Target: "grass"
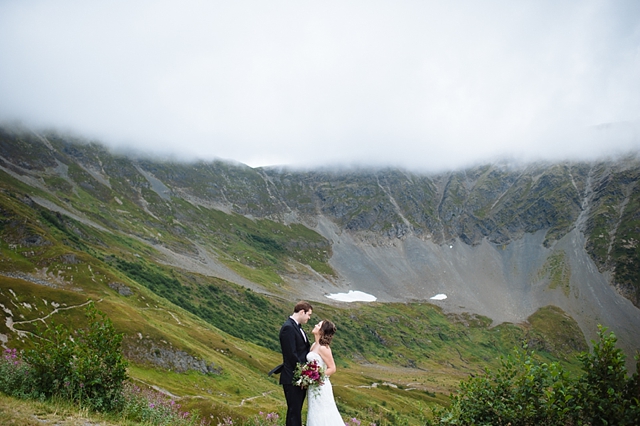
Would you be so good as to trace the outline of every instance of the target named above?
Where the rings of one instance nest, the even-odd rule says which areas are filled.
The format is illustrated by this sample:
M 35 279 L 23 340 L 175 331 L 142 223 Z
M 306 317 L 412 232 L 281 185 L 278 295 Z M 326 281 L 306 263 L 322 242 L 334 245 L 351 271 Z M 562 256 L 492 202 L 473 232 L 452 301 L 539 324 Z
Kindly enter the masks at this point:
M 190 165 L 144 163 L 148 170 L 176 191 L 187 188 L 204 201 L 228 199 L 241 214 L 225 212 L 174 197 L 169 202 L 153 192 L 128 158 L 114 156 L 94 144 L 71 146 L 61 138 L 52 140 L 68 170 L 70 178 L 47 176 L 44 183 L 56 192 L 50 193 L 22 182 L 0 171 L 0 271 L 28 273 L 55 283 L 56 289 L 0 275 L 0 303 L 11 311 L 16 328 L 34 333 L 41 318 L 74 326 L 82 316 L 75 307 L 91 299 L 110 317 L 130 348 L 142 342 L 186 353 L 221 368 L 219 375 L 164 370 L 134 358 L 129 371 L 134 381 L 157 386 L 183 398 L 186 406 L 214 416 L 228 415 L 247 419 L 261 411 L 283 411 L 284 399 L 276 378 L 265 375 L 280 359 L 277 331 L 294 303 L 276 295 L 285 293 L 283 275 L 303 272 L 309 266 L 322 275 L 335 275 L 328 262 L 332 254 L 329 240 L 301 224 L 287 225 L 264 217 L 278 217 L 283 206 L 270 202 L 263 177 L 253 169 L 219 163 Z M 344 414 L 373 421 L 389 421 L 397 413 L 405 414 L 412 424 L 420 424 L 425 407 L 446 403 L 446 396 L 460 380 L 496 364 L 498 357 L 526 341 L 535 342 L 539 358 L 571 364 L 573 351 L 583 337 L 571 319 L 554 310 L 542 310 L 530 318 L 529 325 L 503 324 L 492 329 L 487 318 L 468 316 L 448 316 L 429 303 L 393 304 L 350 304 L 348 309 L 317 303 L 314 310 L 315 318 L 331 318 L 339 327 L 333 346 L 339 371 L 333 382 L 340 407 Z M 562 210 L 557 205 L 563 197 L 576 195 L 563 186 L 559 194 L 545 194 L 543 190 L 564 176 L 561 169 L 550 171 L 537 181 L 525 174 L 504 191 L 489 168 L 454 176 L 443 206 L 455 209 L 480 199 L 483 191 L 502 195 L 499 202 L 478 204 L 478 217 L 505 227 L 527 214 L 534 218 L 554 217 L 560 225 L 574 213 L 572 207 Z M 327 198 L 325 215 L 356 230 L 390 226 L 398 218 L 386 192 L 370 181 L 370 175 L 354 173 L 342 177 L 309 172 L 289 186 L 283 180 L 271 184 L 292 205 L 302 202 L 306 213 L 315 214 L 317 196 Z M 448 233 L 460 219 L 452 217 L 441 224 L 435 202 L 440 196 L 436 180 L 417 176 L 381 174 L 381 185 L 388 187 L 407 219 L 416 226 L 434 221 Z M 192 256 L 200 245 L 213 252 L 225 265 L 274 294 L 268 296 L 222 280 L 166 266 L 155 244 Z M 626 235 L 613 248 L 622 276 L 633 283 L 637 252 L 627 248 L 634 230 L 625 223 L 619 229 Z M 565 290 L 570 272 L 561 252 L 552 254 L 543 272 L 553 285 Z M 37 195 L 61 206 L 70 206 L 108 230 L 104 231 L 28 201 L 28 197 Z M 110 177 L 110 189 L 74 162 L 80 159 Z M 13 336 L 5 321 L 0 321 L 0 333 L 10 336 L 9 344 L 19 348 L 29 348 L 29 339 Z M 112 281 L 128 286 L 134 294 L 126 298 L 108 286 Z M 22 241 L 30 235 L 40 235 L 48 243 L 29 247 Z M 24 150 L 25 161 L 39 161 L 35 151 Z M 632 215 L 638 197 L 630 199 L 625 215 Z M 52 301 L 67 309 L 54 313 Z M 79 263 L 64 261 L 71 254 Z M 610 218 L 601 225 L 610 231 Z M 543 214 L 545 206 L 552 209 L 552 215 Z M 470 181 L 479 183 L 469 191 Z M 553 235 L 562 235 L 561 225 Z M 412 178 L 417 186 L 406 184 Z
M 527 319 L 533 330 L 530 340 L 534 340 L 542 343 L 542 349 L 553 352 L 561 358 L 565 360 L 570 360 L 576 352 L 588 351 L 588 346 L 586 340 L 582 335 L 575 321 L 559 308 L 554 306 L 548 306 L 540 309 Z M 577 366 L 577 364 L 571 364 L 571 366 Z M 536 340 L 536 335 L 539 336 Z
M 333 377 L 334 390 L 344 413 L 364 420 L 400 413 L 418 425 L 421 411 L 434 404 L 444 404 L 448 393 L 455 388 L 460 380 L 481 371 L 483 366 L 495 366 L 499 355 L 508 351 L 527 337 L 527 331 L 517 326 L 506 324 L 490 329 L 482 317 L 450 318 L 430 304 L 356 304 L 348 310 L 317 303 L 313 312 L 316 318 L 332 318 L 339 326 L 333 346 L 339 373 Z M 93 289 L 103 298 L 96 306 L 112 319 L 117 329 L 125 334 L 126 345 L 133 345 L 141 339 L 183 351 L 213 364 L 221 370 L 220 375 L 205 375 L 196 372 L 178 373 L 132 361 L 128 372 L 135 381 L 157 386 L 182 398 L 181 403 L 189 410 L 196 409 L 208 416 L 232 415 L 236 419 L 247 419 L 259 412 L 281 412 L 284 406 L 284 399 L 276 377 L 267 377 L 266 372 L 280 362 L 279 346 L 265 343 L 270 339 L 277 339 L 277 329 L 288 314 L 289 302 L 269 298 L 219 281 L 214 287 L 227 298 L 219 306 L 219 319 L 211 322 L 186 311 L 131 281 L 135 295 L 125 298 L 110 290 Z M 44 287 L 18 280 L 0 277 L 0 304 L 11 306 L 15 319 L 22 315 L 25 321 L 48 315 L 53 299 L 72 307 L 86 300 L 86 293 Z M 72 324 L 81 317 L 81 309 L 72 309 L 53 314 L 48 321 Z M 226 317 L 230 326 L 261 336 L 254 344 L 248 336 L 238 338 L 218 328 Z M 530 326 L 544 335 L 542 327 L 557 324 L 558 314 L 544 317 Z M 564 353 L 541 352 L 539 356 L 549 360 L 565 358 Z M 238 316 L 238 306 L 252 306 L 251 315 Z M 1 333 L 7 333 L 6 324 L 0 323 Z M 18 325 L 21 329 L 36 330 L 30 326 Z M 205 277 L 195 276 L 194 280 L 207 281 Z M 27 339 L 20 346 L 29 346 Z
M 7 426 L 39 426 L 43 424 L 53 424 L 63 426 L 84 426 L 88 425 L 117 426 L 130 425 L 134 423 L 109 419 L 102 415 L 95 413 L 91 413 L 86 410 L 79 409 L 78 407 L 61 401 L 55 402 L 40 402 L 31 400 L 27 401 L 6 396 L 0 393 L 0 424 Z
M 185 398 L 185 405 L 210 415 L 231 414 L 239 418 L 247 418 L 259 411 L 283 410 L 284 402 L 276 378 L 266 378 L 265 372 L 280 361 L 276 330 L 290 312 L 290 302 L 262 295 L 224 281 L 168 268 L 131 255 L 146 247 L 133 239 L 96 231 L 64 217 L 50 232 L 64 234 L 67 227 L 76 226 L 96 241 L 109 242 L 109 251 L 102 245 L 85 247 L 94 254 L 75 252 L 76 248 L 56 244 L 48 249 L 47 270 L 60 277 L 63 288 L 55 289 L 1 277 L 3 291 L 0 295 L 5 306 L 13 306 L 14 315 L 34 319 L 52 311 L 51 300 L 71 308 L 82 303 L 89 297 L 102 300 L 96 305 L 111 317 L 118 330 L 125 333 L 128 344 L 135 344 L 138 335 L 155 342 L 166 342 L 172 347 L 197 356 L 220 367 L 224 373 L 210 377 L 195 373 L 175 373 L 133 363 L 129 371 L 134 379 L 159 386 Z M 349 311 L 319 304 L 315 310 L 315 316 L 332 318 L 339 326 L 339 333 L 333 344 L 340 373 L 335 379 L 336 392 L 343 411 L 354 416 L 379 416 L 402 412 L 418 421 L 421 408 L 445 401 L 445 394 L 457 385 L 457 381 L 495 361 L 500 353 L 508 350 L 524 337 L 524 331 L 511 324 L 488 330 L 488 321 L 448 318 L 439 309 L 427 304 L 355 304 Z M 126 299 L 105 285 L 111 281 L 124 282 L 135 294 Z M 72 308 L 54 315 L 50 320 L 72 324 L 80 316 Z M 83 264 L 69 265 L 52 260 L 68 252 L 75 253 Z M 34 332 L 33 323 L 16 326 Z M 24 259 L 28 265 L 45 258 Z M 7 288 L 12 288 L 19 298 L 13 298 Z M 14 267 L 17 261 L 4 257 Z M 73 287 L 83 288 L 84 292 L 72 291 Z M 252 312 L 240 317 L 237 312 Z M 25 308 L 24 303 L 29 303 L 34 309 Z M 8 332 L 4 323 L 0 328 Z
M 567 297 L 570 290 L 571 268 L 567 261 L 565 252 L 561 250 L 554 250 L 548 257 L 538 274 L 539 278 L 548 277 L 549 281 L 549 288 L 552 289 L 560 288 Z

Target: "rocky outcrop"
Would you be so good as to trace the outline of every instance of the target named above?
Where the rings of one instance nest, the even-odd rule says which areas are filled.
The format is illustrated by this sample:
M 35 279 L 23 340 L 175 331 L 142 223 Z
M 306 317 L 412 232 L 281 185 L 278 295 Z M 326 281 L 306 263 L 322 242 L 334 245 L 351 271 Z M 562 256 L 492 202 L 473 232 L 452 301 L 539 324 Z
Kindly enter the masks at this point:
M 183 373 L 190 371 L 196 371 L 203 374 L 214 375 L 220 375 L 222 371 L 221 367 L 217 367 L 212 363 L 193 356 L 182 350 L 176 349 L 165 343 L 159 343 L 147 338 L 138 339 L 133 337 L 126 339 L 123 343 L 123 352 L 127 359 L 140 364 L 150 364 L 157 368 Z
M 127 297 L 133 295 L 132 291 L 129 287 L 122 283 L 116 282 L 110 282 L 108 285 L 110 288 L 117 292 L 121 295 Z

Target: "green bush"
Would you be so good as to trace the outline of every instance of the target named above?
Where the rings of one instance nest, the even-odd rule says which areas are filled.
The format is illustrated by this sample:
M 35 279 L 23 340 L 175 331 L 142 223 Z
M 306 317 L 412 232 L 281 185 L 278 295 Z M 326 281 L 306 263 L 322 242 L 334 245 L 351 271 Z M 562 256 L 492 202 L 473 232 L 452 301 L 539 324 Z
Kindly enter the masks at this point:
M 471 425 L 562 425 L 566 424 L 566 415 L 557 415 L 564 411 L 567 400 L 556 398 L 559 394 L 567 392 L 565 388 L 567 376 L 560 365 L 555 363 L 549 364 L 535 362 L 533 358 L 522 351 L 515 350 L 513 355 L 501 359 L 501 367 L 494 373 L 487 369 L 482 377 L 474 377 L 461 383 L 457 394 L 453 395 L 450 409 L 437 412 L 436 417 L 440 424 Z
M 640 380 L 637 372 L 629 379 L 625 366 L 625 356 L 620 349 L 615 348 L 616 338 L 614 333 L 606 334 L 606 329 L 600 326 L 598 332 L 599 341 L 594 343 L 593 353 L 582 353 L 579 357 L 583 365 L 583 374 L 575 380 L 557 363 L 539 363 L 529 354 L 516 350 L 512 356 L 501 359 L 501 366 L 495 373 L 487 369 L 482 377 L 473 377 L 461 383 L 457 392 L 450 397 L 451 407 L 434 410 L 434 419 L 426 425 L 492 425 L 496 426 L 563 425 L 614 425 L 618 426 L 635 425 L 640 417 Z M 638 365 L 640 371 L 640 358 L 636 357 Z
M 636 357 L 638 365 L 635 374 L 631 379 L 627 379 L 627 373 L 625 365 L 625 356 L 621 350 L 615 347 L 617 339 L 612 331 L 607 337 L 605 328 L 599 327 L 600 342 L 594 345 L 593 354 L 583 353 L 578 357 L 582 363 L 585 374 L 579 380 L 577 386 L 579 403 L 583 411 L 583 419 L 593 425 L 637 425 L 640 418 L 640 389 L 638 375 L 640 368 L 640 358 Z
M 123 382 L 127 379 L 126 367 L 127 363 L 123 356 L 121 349 L 122 335 L 116 332 L 110 320 L 91 303 L 86 307 L 87 327 L 78 329 L 72 331 L 61 325 L 53 324 L 45 330 L 41 338 L 35 342 L 35 348 L 26 352 L 25 360 L 34 372 L 35 390 L 40 397 L 47 398 L 58 396 L 87 406 L 98 411 L 113 411 L 121 408 L 123 402 L 122 397 Z

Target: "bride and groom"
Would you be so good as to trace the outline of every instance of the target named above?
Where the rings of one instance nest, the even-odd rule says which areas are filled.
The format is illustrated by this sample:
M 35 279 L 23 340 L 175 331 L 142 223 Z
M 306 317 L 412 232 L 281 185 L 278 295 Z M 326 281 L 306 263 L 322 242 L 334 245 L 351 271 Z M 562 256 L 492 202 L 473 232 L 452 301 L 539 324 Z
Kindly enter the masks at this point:
M 307 395 L 307 390 L 293 384 L 294 374 L 298 363 L 302 364 L 314 360 L 324 368 L 326 378 L 323 384 L 309 392 L 308 403 L 307 426 L 343 426 L 344 422 L 341 417 L 336 406 L 331 383 L 329 377 L 337 370 L 331 351 L 330 344 L 336 329 L 335 325 L 328 320 L 320 321 L 313 329 L 314 341 L 312 345 L 302 328 L 302 324 L 307 324 L 312 314 L 312 306 L 307 302 L 302 301 L 297 303 L 292 314 L 282 326 L 279 335 L 283 359 L 283 364 L 271 372 L 280 372 L 280 383 L 283 387 L 287 405 L 286 426 L 302 426 L 302 408 L 304 400 Z

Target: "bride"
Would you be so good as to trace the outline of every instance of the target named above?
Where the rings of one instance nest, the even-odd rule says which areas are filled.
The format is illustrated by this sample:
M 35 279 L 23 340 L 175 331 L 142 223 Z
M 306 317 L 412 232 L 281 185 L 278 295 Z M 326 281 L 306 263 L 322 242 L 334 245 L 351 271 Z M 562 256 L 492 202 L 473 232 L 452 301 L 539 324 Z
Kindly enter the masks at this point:
M 336 368 L 332 353 L 330 346 L 331 341 L 336 330 L 336 326 L 329 320 L 324 320 L 315 325 L 312 332 L 314 336 L 315 340 L 307 356 L 308 361 L 316 360 L 325 370 L 326 378 L 322 386 L 308 390 L 308 405 L 307 426 L 344 426 L 344 422 L 339 413 L 335 402 L 331 383 L 329 377 L 336 372 Z

